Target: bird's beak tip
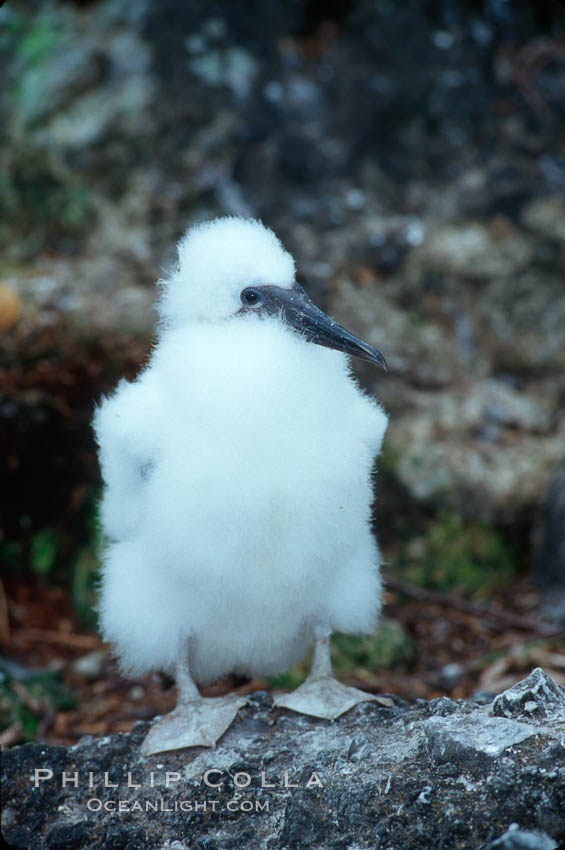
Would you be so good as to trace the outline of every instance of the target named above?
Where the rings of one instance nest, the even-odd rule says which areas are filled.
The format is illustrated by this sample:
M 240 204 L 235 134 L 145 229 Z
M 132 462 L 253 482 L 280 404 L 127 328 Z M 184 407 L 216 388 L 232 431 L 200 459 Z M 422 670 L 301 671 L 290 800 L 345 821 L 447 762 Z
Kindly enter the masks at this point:
M 355 338 L 355 341 L 358 343 L 357 350 L 347 352 L 357 356 L 364 360 L 373 364 L 381 366 L 384 371 L 388 371 L 388 367 L 387 362 L 383 354 L 375 347 L 367 343 L 363 343 Z

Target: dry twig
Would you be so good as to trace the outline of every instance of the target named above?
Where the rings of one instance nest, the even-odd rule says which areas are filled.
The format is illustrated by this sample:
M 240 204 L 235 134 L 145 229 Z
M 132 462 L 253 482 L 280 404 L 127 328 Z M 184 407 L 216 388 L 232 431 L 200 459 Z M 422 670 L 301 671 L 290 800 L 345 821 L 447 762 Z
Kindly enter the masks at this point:
M 504 611 L 498 608 L 491 608 L 464 600 L 459 597 L 428 590 L 401 582 L 387 574 L 385 580 L 386 586 L 390 589 L 418 600 L 441 605 L 479 617 L 491 620 L 494 624 L 505 628 L 509 627 L 532 632 L 546 636 L 555 636 L 563 634 L 564 630 L 560 627 Z

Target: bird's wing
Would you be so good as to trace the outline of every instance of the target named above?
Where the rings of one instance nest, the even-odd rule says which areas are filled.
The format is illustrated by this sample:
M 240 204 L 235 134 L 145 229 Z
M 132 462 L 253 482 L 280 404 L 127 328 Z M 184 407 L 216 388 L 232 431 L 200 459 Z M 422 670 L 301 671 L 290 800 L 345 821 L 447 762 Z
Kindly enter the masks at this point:
M 379 403 L 369 396 L 364 393 L 357 393 L 356 404 L 352 405 L 351 414 L 354 418 L 356 431 L 363 443 L 367 446 L 370 451 L 371 455 L 375 456 L 380 452 L 382 443 L 386 429 L 388 420 L 387 416 Z
M 121 540 L 130 538 L 143 520 L 143 509 L 146 486 L 157 460 L 159 399 L 156 389 L 150 382 L 139 380 L 133 383 L 122 381 L 113 395 L 104 398 L 95 413 L 93 424 L 99 447 L 99 457 L 105 488 L 101 506 L 101 518 L 104 532 L 110 539 Z

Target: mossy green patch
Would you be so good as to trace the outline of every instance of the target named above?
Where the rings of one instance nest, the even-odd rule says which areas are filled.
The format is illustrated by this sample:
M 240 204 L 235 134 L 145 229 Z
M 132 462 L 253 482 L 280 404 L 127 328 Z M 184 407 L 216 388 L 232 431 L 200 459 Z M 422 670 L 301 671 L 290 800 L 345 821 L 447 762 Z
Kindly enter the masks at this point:
M 0 561 L 6 571 L 19 571 L 22 567 L 24 556 L 23 550 L 24 548 L 20 542 L 12 541 L 4 541 L 0 543 Z
M 37 14 L 28 16 L 10 8 L 5 19 L 0 47 L 13 53 L 15 57 L 15 81 L 9 89 L 18 113 L 23 119 L 34 112 L 44 93 L 43 75 L 42 71 L 44 64 L 54 52 L 61 41 L 63 34 L 62 20 L 54 4 L 47 3 L 43 9 L 39 9 Z
M 293 690 L 301 684 L 306 678 L 309 670 L 310 662 L 310 656 L 299 662 L 287 672 L 278 676 L 268 677 L 269 688 L 289 690 Z
M 98 621 L 96 610 L 97 592 L 99 577 L 100 559 L 98 549 L 89 546 L 82 549 L 73 563 L 71 582 L 71 592 L 73 607 L 80 621 L 91 631 L 97 631 Z
M 93 491 L 87 500 L 83 514 L 84 532 L 82 543 L 71 562 L 70 579 L 71 595 L 74 609 L 81 622 L 92 631 L 97 631 L 97 615 L 96 611 L 97 591 L 101 560 L 102 540 L 99 517 L 99 491 Z
M 400 622 L 390 619 L 383 619 L 374 634 L 366 636 L 361 636 L 338 634 L 332 636 L 332 658 L 334 669 L 339 677 L 347 677 L 356 675 L 356 671 L 360 669 L 372 671 L 382 669 L 395 668 L 412 663 L 415 657 L 415 647 L 408 632 Z
M 19 541 L 9 540 L 0 542 L 0 559 L 6 571 L 24 576 L 31 574 L 46 578 L 51 584 L 65 584 L 69 589 L 74 610 L 81 624 L 94 632 L 97 628 L 97 616 L 95 610 L 102 546 L 98 516 L 99 489 L 93 487 L 84 498 L 83 506 L 73 517 L 73 521 L 30 531 L 29 536 Z
M 0 658 L 0 728 L 5 729 L 17 723 L 20 728 L 19 743 L 35 740 L 38 726 L 42 718 L 55 712 L 73 710 L 76 706 L 73 696 L 61 683 L 58 673 L 49 670 L 39 671 L 30 671 Z
M 40 251 L 58 246 L 65 237 L 83 235 L 94 218 L 91 188 L 69 168 L 64 160 L 52 150 L 46 155 L 44 142 L 34 135 L 34 127 L 42 125 L 48 118 L 50 109 L 54 108 L 48 84 L 50 63 L 57 62 L 65 52 L 68 36 L 65 13 L 55 3 L 48 3 L 31 15 L 6 8 L 0 27 L 0 51 L 10 57 L 6 88 L 13 100 L 8 132 L 11 139 L 0 175 L 0 246 L 18 244 L 19 257 L 31 257 Z
M 74 176 L 58 174 L 50 169 L 48 162 L 38 159 L 37 152 L 24 147 L 13 153 L 10 171 L 0 175 L 0 244 L 9 242 L 16 230 L 26 230 L 27 253 L 33 253 L 43 249 L 49 244 L 65 235 L 80 235 L 93 220 L 92 193 L 88 186 Z
M 45 575 L 50 573 L 54 568 L 57 561 L 58 552 L 60 545 L 60 534 L 54 529 L 44 529 L 34 534 L 30 541 L 29 554 L 29 563 L 31 571 L 38 575 Z
M 375 460 L 375 470 L 378 474 L 379 470 L 392 473 L 396 471 L 399 465 L 401 458 L 401 453 L 396 449 L 390 446 L 385 438 L 381 453 Z
M 491 592 L 509 584 L 516 575 L 518 560 L 511 544 L 499 530 L 489 525 L 467 520 L 456 514 L 443 514 L 430 523 L 425 534 L 414 538 L 399 549 L 393 571 L 407 582 L 447 592 L 456 591 L 469 596 Z

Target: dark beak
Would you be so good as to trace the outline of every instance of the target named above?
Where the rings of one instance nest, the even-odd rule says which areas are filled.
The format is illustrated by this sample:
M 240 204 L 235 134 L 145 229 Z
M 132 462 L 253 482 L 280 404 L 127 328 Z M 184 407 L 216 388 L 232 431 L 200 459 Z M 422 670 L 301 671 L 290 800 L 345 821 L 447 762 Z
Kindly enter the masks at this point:
M 374 347 L 356 337 L 317 307 L 298 283 L 290 289 L 268 285 L 255 287 L 264 296 L 264 301 L 259 311 L 271 315 L 279 313 L 288 324 L 302 334 L 310 342 L 347 353 L 374 364 L 387 368 L 384 356 Z

